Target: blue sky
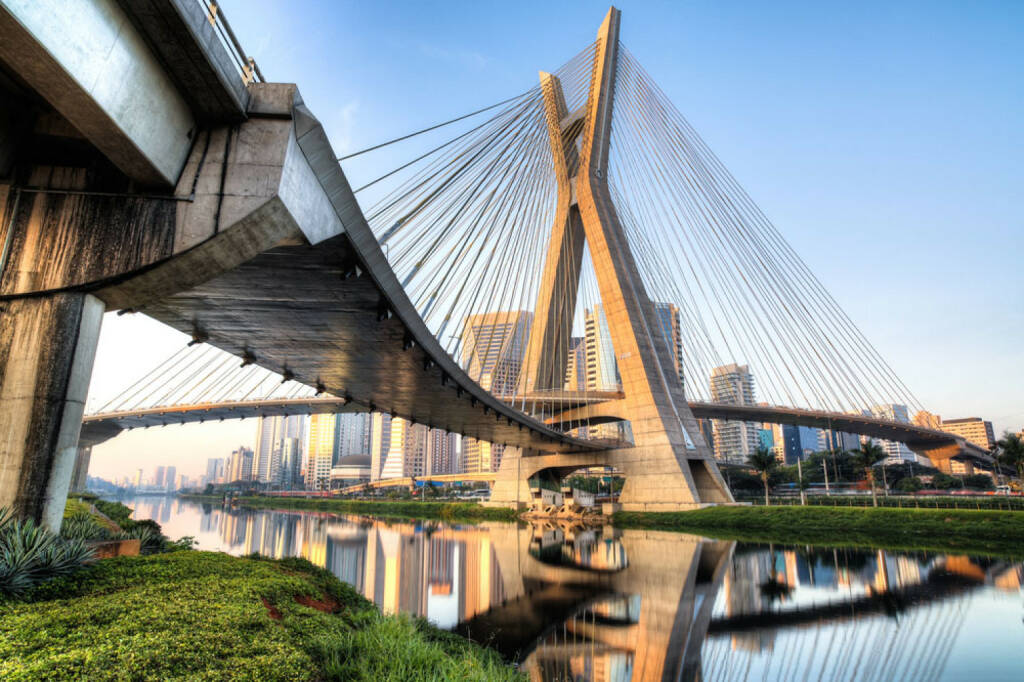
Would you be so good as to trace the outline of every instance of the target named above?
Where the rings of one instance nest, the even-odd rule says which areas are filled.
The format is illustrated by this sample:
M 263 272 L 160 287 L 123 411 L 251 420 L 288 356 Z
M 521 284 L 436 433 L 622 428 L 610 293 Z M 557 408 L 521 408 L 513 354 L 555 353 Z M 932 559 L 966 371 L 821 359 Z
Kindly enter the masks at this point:
M 1024 427 L 1024 283 L 1020 244 L 1024 221 L 1018 203 L 1024 183 L 1024 50 L 1019 49 L 1024 3 L 1018 2 L 622 2 L 622 39 L 924 404 L 944 417 L 980 416 L 994 421 L 997 430 Z M 535 85 L 538 70 L 554 69 L 592 41 L 608 5 L 597 2 L 441 3 L 224 0 L 221 4 L 246 50 L 254 55 L 268 80 L 296 82 L 307 104 L 322 121 L 340 155 L 504 99 Z M 107 320 L 93 395 L 116 393 L 113 377 L 100 375 L 104 361 L 147 324 Z M 224 444 L 208 426 L 200 441 Z M 351 170 L 354 182 L 373 169 L 358 167 Z

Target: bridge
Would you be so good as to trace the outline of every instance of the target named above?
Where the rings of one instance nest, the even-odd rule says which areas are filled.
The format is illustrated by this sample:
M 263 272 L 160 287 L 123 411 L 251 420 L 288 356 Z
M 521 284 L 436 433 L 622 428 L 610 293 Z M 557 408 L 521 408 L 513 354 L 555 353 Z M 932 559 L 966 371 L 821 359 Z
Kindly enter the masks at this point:
M 245 386 L 250 370 L 275 371 L 285 382 L 340 397 L 345 408 L 377 411 L 504 446 L 491 503 L 518 507 L 528 501 L 530 477 L 559 477 L 585 466 L 613 466 L 627 477 L 619 502 L 628 510 L 672 510 L 733 501 L 697 423 L 697 413 L 818 423 L 880 405 L 921 405 L 620 41 L 620 12 L 610 8 L 594 42 L 527 91 L 474 113 L 363 150 L 390 154 L 395 169 L 353 189 L 341 165 L 364 152 L 340 160 L 294 84 L 268 83 L 215 5 L 185 0 L 79 0 L 73 13 L 54 0 L 0 0 L 0 207 L 0 503 L 56 527 L 76 460 L 96 343 L 104 311 L 140 312 L 189 335 L 193 343 L 227 352 L 242 366 L 225 383 Z M 896 436 L 936 460 L 984 456 L 950 436 L 845 417 L 844 425 Z M 402 141 L 441 129 L 446 139 L 400 158 Z M 754 405 L 754 374 L 761 401 L 792 407 L 740 413 L 722 404 Z M 86 445 L 95 429 L 117 430 L 117 419 L 105 418 L 86 428 Z M 171 365 L 186 385 L 207 375 Z M 216 413 L 225 400 L 194 401 Z
M 949 471 L 949 460 L 954 459 L 970 464 L 992 466 L 991 454 L 984 449 L 954 434 L 921 426 L 873 417 L 775 406 L 748 406 L 690 401 L 688 405 L 695 418 L 805 426 L 867 436 L 872 438 L 904 443 L 914 452 L 931 460 L 940 470 Z M 183 424 L 263 417 L 364 412 L 367 408 L 344 398 L 311 395 L 272 397 L 216 402 L 167 402 L 169 404 L 86 414 L 83 419 L 79 447 L 89 448 L 107 441 L 125 430 Z M 572 415 L 572 420 L 595 424 L 619 421 L 615 416 L 608 418 L 603 410 L 592 408 L 620 400 L 620 393 L 610 392 L 598 399 L 592 394 L 585 396 L 559 395 L 558 399 L 565 408 L 561 415 Z M 160 386 L 151 375 L 136 383 Z M 279 389 L 279 381 L 260 381 Z M 312 394 L 311 389 L 300 387 L 299 393 Z M 494 480 L 493 474 L 478 480 Z M 538 398 L 530 403 L 535 405 L 541 402 Z M 449 480 L 464 480 L 456 477 Z

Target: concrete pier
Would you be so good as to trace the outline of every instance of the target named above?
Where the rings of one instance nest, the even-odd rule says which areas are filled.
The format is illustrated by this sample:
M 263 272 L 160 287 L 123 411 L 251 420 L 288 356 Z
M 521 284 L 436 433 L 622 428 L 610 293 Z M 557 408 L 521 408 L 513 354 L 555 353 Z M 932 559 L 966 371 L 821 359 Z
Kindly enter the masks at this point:
M 74 293 L 5 303 L 0 322 L 0 507 L 11 507 L 15 513 L 33 518 L 54 529 L 59 528 L 77 454 L 79 433 L 104 309 L 103 302 L 91 295 Z

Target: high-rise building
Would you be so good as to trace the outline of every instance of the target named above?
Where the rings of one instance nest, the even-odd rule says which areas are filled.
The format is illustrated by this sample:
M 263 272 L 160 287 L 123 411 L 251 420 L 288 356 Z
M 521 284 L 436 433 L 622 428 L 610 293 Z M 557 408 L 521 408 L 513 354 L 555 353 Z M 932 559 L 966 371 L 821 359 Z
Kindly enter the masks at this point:
M 370 476 L 373 481 L 380 479 L 385 460 L 390 449 L 391 419 L 390 415 L 382 413 L 372 413 L 370 425 L 370 451 L 371 459 Z
M 207 466 L 205 478 L 207 484 L 217 484 L 223 482 L 224 472 L 224 460 L 221 458 L 209 458 L 207 461 Z
M 142 487 L 143 477 L 143 471 L 141 468 L 136 471 L 133 482 L 133 486 L 137 489 Z
M 597 391 L 616 391 L 621 389 L 621 380 L 618 370 L 610 330 L 601 304 L 597 304 L 591 309 L 585 310 L 585 348 L 587 377 L 586 382 L 587 389 Z
M 307 489 L 313 490 L 325 488 L 329 485 L 331 469 L 339 456 L 339 444 L 337 439 L 339 415 L 335 414 L 315 414 L 310 417 L 308 445 L 306 450 L 307 460 L 305 474 L 305 482 Z
M 938 430 L 942 430 L 942 421 L 941 416 L 922 410 L 916 413 L 913 418 L 913 423 L 918 426 Z
M 886 451 L 888 458 L 885 464 L 895 464 L 905 462 L 917 462 L 918 458 L 905 444 L 897 441 L 877 440 L 878 444 Z M 875 405 L 867 415 L 886 420 L 904 423 L 910 423 L 909 413 L 906 404 L 885 404 Z
M 785 425 L 782 428 L 784 447 L 784 464 L 791 465 L 804 460 L 811 454 L 823 450 L 823 435 L 820 429 L 805 426 Z
M 286 439 L 295 439 L 301 444 L 304 438 L 306 417 L 302 415 L 260 417 L 258 424 L 258 430 L 254 461 L 254 475 L 256 480 L 262 483 L 278 483 L 282 477 L 281 470 L 281 459 L 283 446 Z
M 252 465 L 253 467 L 253 450 L 244 446 L 241 446 L 231 453 L 226 482 L 230 483 L 251 481 L 253 476 Z
M 467 373 L 485 389 L 498 396 L 509 397 L 514 395 L 518 387 L 519 377 L 532 320 L 532 314 L 526 311 L 500 311 L 466 317 L 461 342 L 462 364 Z
M 513 397 L 516 392 L 533 315 L 525 311 L 500 311 L 466 317 L 461 343 L 462 364 L 469 376 L 478 382 L 483 388 L 500 397 Z M 474 473 L 499 469 L 503 446 L 466 437 L 463 441 L 463 473 Z
M 177 490 L 178 481 L 176 475 L 176 467 L 172 465 L 167 467 L 166 466 L 164 484 L 156 483 L 157 488 L 162 487 L 169 491 Z
M 586 309 L 584 314 L 585 330 L 586 388 L 590 391 L 621 391 L 621 380 L 618 369 L 610 330 L 601 304 L 597 304 L 591 309 Z M 631 439 L 630 425 L 626 422 L 586 426 L 586 432 L 579 435 L 594 439 L 627 440 Z
M 990 450 L 995 447 L 996 441 L 992 423 L 977 417 L 964 418 L 941 421 L 941 430 L 963 437 L 968 441 L 985 449 Z
M 427 449 L 425 471 L 426 475 L 433 475 L 457 473 L 457 434 L 448 432 L 441 429 L 431 429 L 427 437 Z
M 281 442 L 280 455 L 280 466 L 276 483 L 283 488 L 290 489 L 303 484 L 302 473 L 303 456 L 302 449 L 302 441 L 297 438 L 286 438 Z
M 165 478 L 166 470 L 165 466 L 158 466 L 154 476 L 153 485 L 158 488 L 163 488 L 165 484 Z
M 337 429 L 338 451 L 339 457 L 346 457 L 354 455 L 370 455 L 371 437 L 371 425 L 372 419 L 370 413 L 345 413 L 339 415 Z
M 584 391 L 587 386 L 586 344 L 584 337 L 571 337 L 566 368 L 565 389 L 569 391 Z
M 427 446 L 428 442 L 427 433 L 429 429 L 425 425 L 412 423 L 402 418 L 395 417 L 391 418 L 391 431 L 388 452 L 381 473 L 382 479 L 424 475 L 427 456 Z
M 656 315 L 661 325 L 664 334 L 673 355 L 674 368 L 681 381 L 683 381 L 683 357 L 682 330 L 680 316 L 680 309 L 674 303 L 660 302 L 654 302 L 654 307 Z
M 754 378 L 747 365 L 733 363 L 713 368 L 710 379 L 710 392 L 712 402 L 732 405 L 755 405 Z M 760 425 L 752 422 L 714 420 L 714 450 L 716 458 L 729 461 L 742 461 L 757 449 L 760 443 Z

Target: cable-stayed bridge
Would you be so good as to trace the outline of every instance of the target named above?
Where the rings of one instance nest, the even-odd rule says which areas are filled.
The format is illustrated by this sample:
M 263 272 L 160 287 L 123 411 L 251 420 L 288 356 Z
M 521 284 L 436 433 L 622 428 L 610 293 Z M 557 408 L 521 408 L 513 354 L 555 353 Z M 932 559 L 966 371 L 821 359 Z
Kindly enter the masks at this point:
M 492 501 L 515 506 L 529 499 L 529 477 L 563 475 L 586 465 L 614 466 L 627 477 L 620 501 L 626 509 L 676 509 L 732 500 L 696 420 L 730 404 L 750 410 L 741 418 L 779 417 L 795 423 L 859 418 L 862 431 L 903 429 L 933 461 L 978 454 L 957 439 L 863 417 L 881 405 L 921 406 L 619 39 L 620 13 L 610 9 L 594 42 L 521 94 L 478 112 L 366 150 L 368 155 L 390 154 L 391 170 L 352 188 L 320 124 L 292 84 L 266 83 L 220 14 L 190 0 L 86 1 L 73 24 L 58 5 L 0 1 L 0 82 L 10 115 L 4 118 L 0 228 L 0 368 L 0 502 L 58 524 L 76 453 L 102 311 L 140 311 L 242 361 L 346 402 L 504 446 Z M 412 139 L 434 141 L 404 156 L 401 145 Z M 742 427 L 732 437 L 744 448 L 756 444 Z

